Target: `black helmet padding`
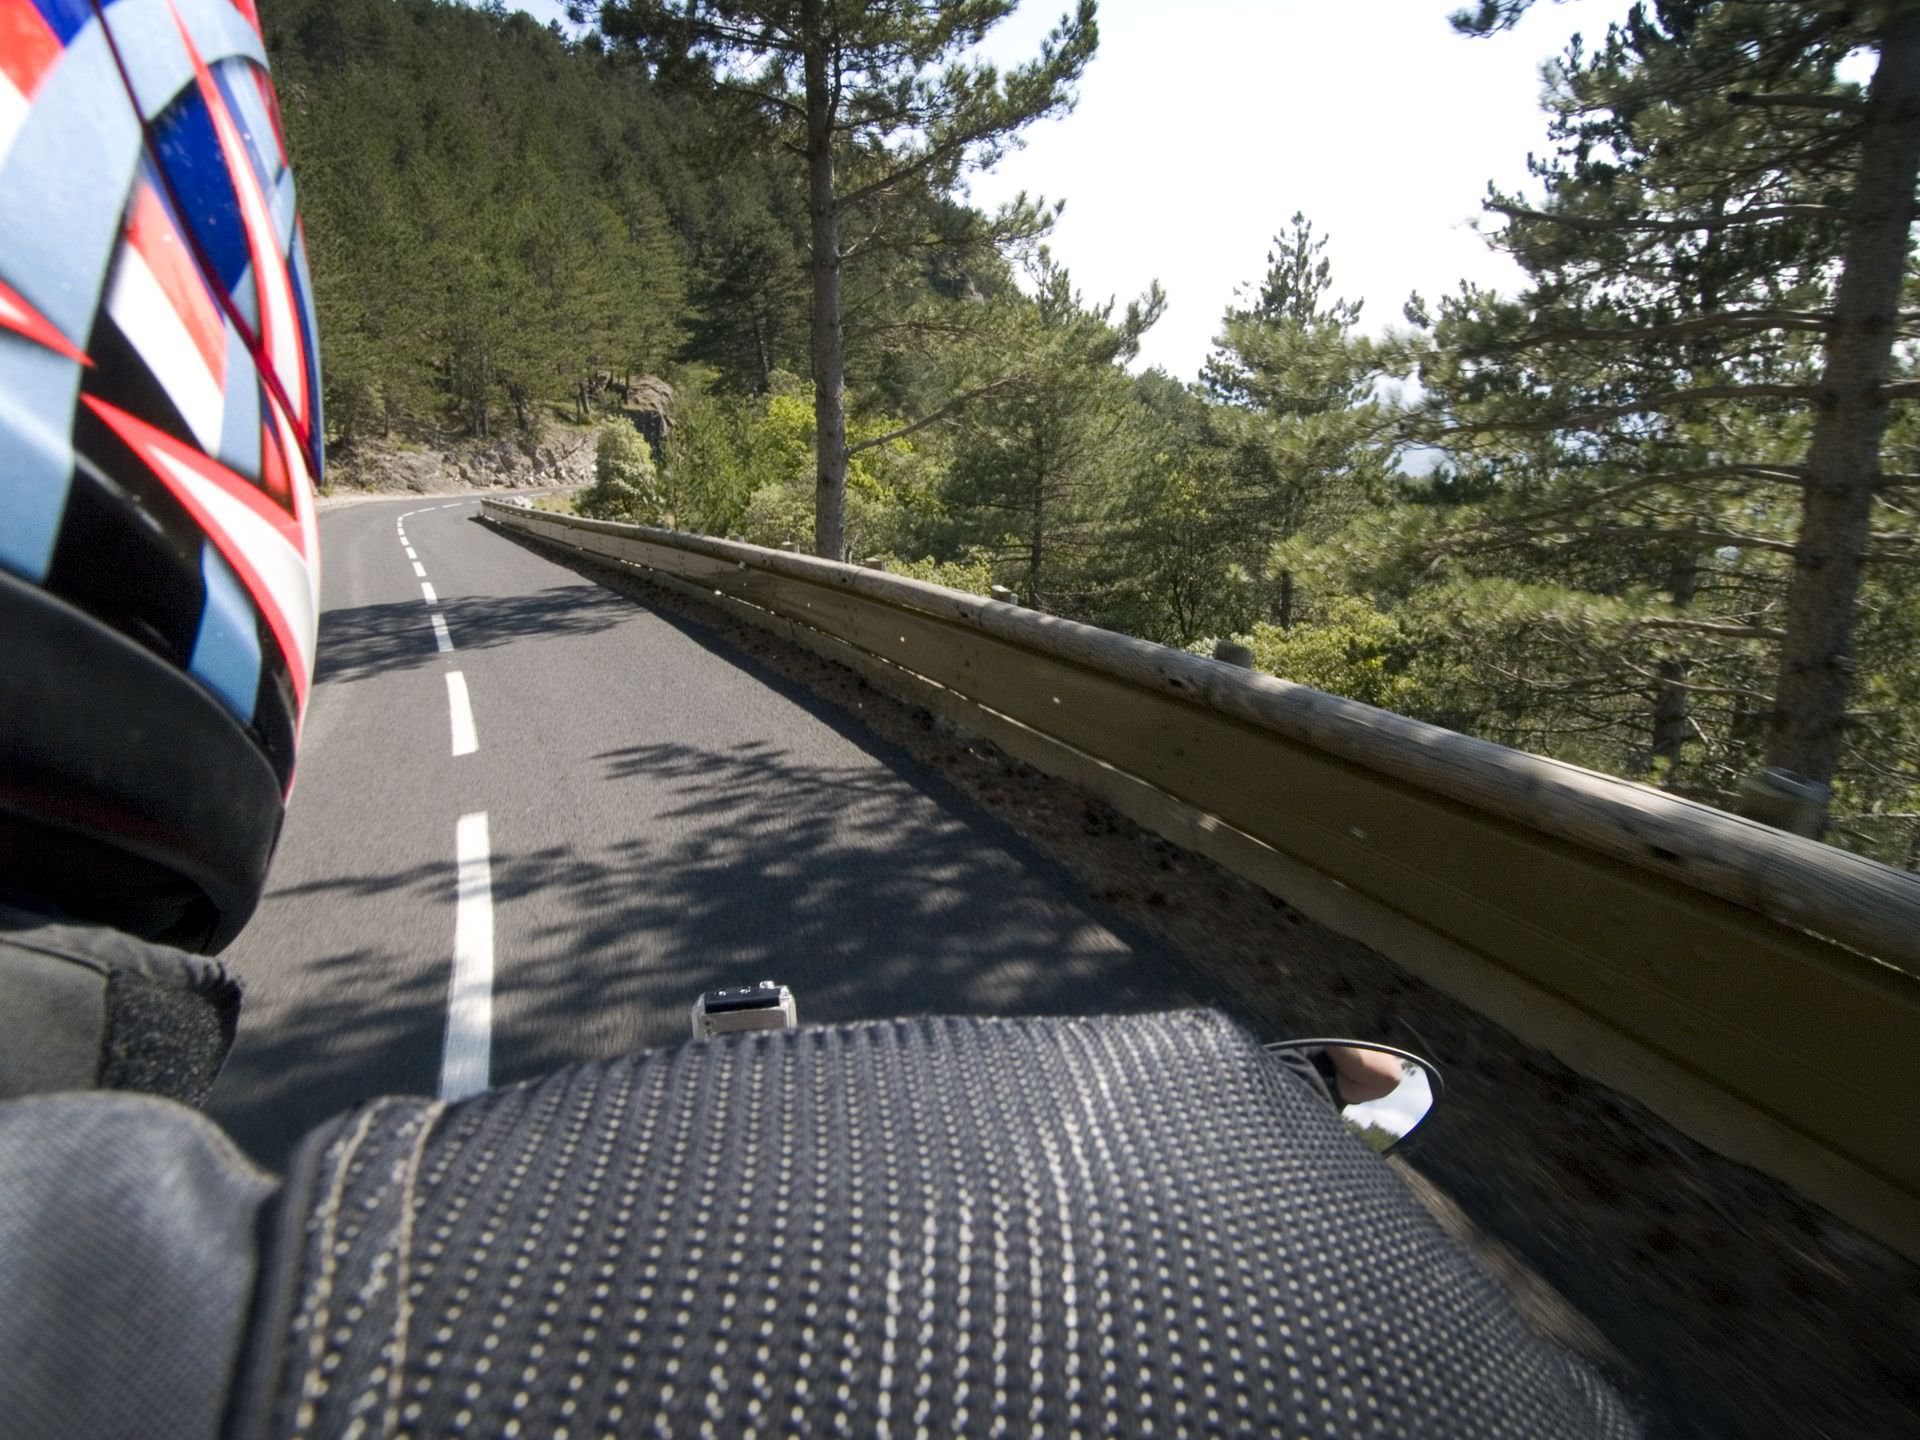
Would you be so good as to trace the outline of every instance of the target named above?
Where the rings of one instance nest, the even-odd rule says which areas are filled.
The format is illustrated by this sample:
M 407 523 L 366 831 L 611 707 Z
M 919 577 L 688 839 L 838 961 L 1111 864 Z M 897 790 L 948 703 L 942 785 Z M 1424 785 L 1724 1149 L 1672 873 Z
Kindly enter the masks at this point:
M 0 571 L 0 635 L 5 637 L 0 697 L 0 891 L 55 904 L 67 915 L 187 949 L 216 951 L 232 940 L 257 903 L 283 815 L 282 787 L 257 742 L 190 674 L 38 587 Z

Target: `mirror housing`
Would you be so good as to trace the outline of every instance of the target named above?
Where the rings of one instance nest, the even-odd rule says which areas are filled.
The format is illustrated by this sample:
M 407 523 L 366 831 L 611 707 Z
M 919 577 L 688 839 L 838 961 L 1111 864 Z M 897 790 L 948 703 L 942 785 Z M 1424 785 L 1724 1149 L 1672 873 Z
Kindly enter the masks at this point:
M 1401 1148 L 1438 1105 L 1445 1088 L 1438 1066 L 1423 1056 L 1388 1045 L 1355 1039 L 1323 1037 L 1270 1043 L 1265 1048 L 1271 1053 L 1294 1058 L 1294 1067 L 1310 1066 L 1324 1091 L 1351 1131 L 1382 1155 Z

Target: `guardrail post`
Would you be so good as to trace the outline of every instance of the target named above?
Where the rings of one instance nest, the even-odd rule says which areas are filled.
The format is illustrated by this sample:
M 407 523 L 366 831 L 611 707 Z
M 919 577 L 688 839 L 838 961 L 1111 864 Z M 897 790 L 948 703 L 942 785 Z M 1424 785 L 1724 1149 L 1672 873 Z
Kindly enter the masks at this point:
M 1213 658 L 1227 664 L 1250 670 L 1255 667 L 1255 657 L 1250 647 L 1232 640 L 1219 640 L 1213 647 Z
M 1739 781 L 1737 810 L 1746 817 L 1791 833 L 1811 838 L 1819 837 L 1830 791 L 1829 786 L 1805 780 L 1793 771 L 1772 766 Z

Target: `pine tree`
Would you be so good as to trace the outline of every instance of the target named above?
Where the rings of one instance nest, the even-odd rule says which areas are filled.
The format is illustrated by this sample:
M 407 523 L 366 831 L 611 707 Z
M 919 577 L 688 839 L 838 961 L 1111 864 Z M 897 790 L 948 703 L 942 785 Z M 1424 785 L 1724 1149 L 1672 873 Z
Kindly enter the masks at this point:
M 848 456 L 842 271 L 849 249 L 845 221 L 911 187 L 949 194 L 966 165 L 989 165 L 1025 124 L 1065 108 L 1097 41 L 1093 0 L 1087 0 L 1048 37 L 1037 60 L 1002 75 L 990 64 L 958 58 L 1015 8 L 1012 0 L 700 0 L 601 0 L 572 7 L 577 18 L 594 14 L 608 38 L 634 47 L 666 75 L 687 75 L 757 109 L 804 166 L 807 179 L 817 454 L 816 549 L 830 558 L 843 557 Z
M 722 182 L 713 223 L 709 226 L 691 296 L 693 311 L 687 352 L 691 358 L 714 367 L 726 388 L 749 393 L 765 392 L 776 373 L 805 367 L 808 313 L 803 220 L 797 225 L 776 208 L 783 196 L 760 175 L 749 171 L 748 177 L 730 177 Z
M 1334 295 L 1325 237 L 1315 235 L 1311 222 L 1297 212 L 1274 242 L 1267 271 L 1249 305 L 1230 308 L 1202 375 L 1202 388 L 1213 402 L 1206 423 L 1212 465 L 1225 472 L 1224 502 L 1253 564 L 1261 565 L 1275 544 L 1306 532 L 1322 538 L 1384 498 L 1395 461 L 1391 414 L 1374 396 L 1380 372 L 1372 345 L 1355 333 L 1362 306 Z M 1283 625 L 1292 622 L 1289 576 L 1275 575 L 1274 613 Z
M 1100 623 L 1176 646 L 1244 630 L 1258 618 L 1259 540 L 1250 543 L 1233 488 L 1231 468 L 1222 462 L 1209 429 L 1209 404 L 1201 390 L 1153 369 L 1132 383 L 1138 416 L 1133 428 L 1139 455 L 1133 484 L 1126 499 L 1117 557 L 1122 574 Z
M 1863 566 L 1912 558 L 1912 529 L 1892 512 L 1879 454 L 1892 403 L 1920 392 L 1895 373 L 1895 340 L 1914 332 L 1901 304 L 1920 154 L 1920 6 L 1905 0 L 1845 7 L 1780 0 L 1663 0 L 1636 8 L 1591 55 L 1577 41 L 1556 73 L 1550 103 L 1555 153 L 1533 166 L 1545 203 L 1496 193 L 1488 207 L 1503 223 L 1495 241 L 1527 269 L 1530 288 L 1514 303 L 1467 292 L 1443 302 L 1421 375 L 1455 452 L 1480 465 L 1504 503 L 1502 545 L 1620 566 L 1626 587 L 1663 600 L 1670 614 L 1646 613 L 1643 631 L 1693 639 L 1644 666 L 1651 749 L 1676 755 L 1701 699 L 1726 710 L 1728 730 L 1765 728 L 1763 761 L 1824 784 L 1841 770 L 1859 633 Z M 1480 34 L 1511 23 L 1527 0 L 1490 0 L 1455 23 Z M 1553 453 L 1545 487 L 1527 494 L 1510 483 L 1542 443 Z M 1874 76 L 1865 94 L 1840 78 L 1840 64 L 1855 51 L 1873 56 Z
M 1042 248 L 1033 264 L 1033 296 L 1011 294 L 996 306 L 1001 326 L 978 370 L 1003 372 L 959 420 L 947 500 L 963 518 L 963 541 L 994 556 L 1027 605 L 1087 617 L 1095 607 L 1099 562 L 1117 531 L 1123 504 L 1142 458 L 1137 402 L 1122 366 L 1138 352 L 1140 340 L 1165 309 L 1157 284 L 1115 318 L 1113 301 L 1090 306 L 1073 287 L 1070 274 Z M 1006 373 L 1007 357 L 1019 357 L 1016 371 Z
M 1299 211 L 1290 218 L 1289 230 L 1275 236 L 1267 270 L 1251 306 L 1228 309 L 1214 353 L 1203 363 L 1202 384 L 1216 402 L 1292 414 L 1318 414 L 1353 406 L 1368 397 L 1367 376 L 1341 347 L 1361 318 L 1362 302 L 1329 297 L 1333 286 L 1326 236 L 1315 236 L 1311 222 Z

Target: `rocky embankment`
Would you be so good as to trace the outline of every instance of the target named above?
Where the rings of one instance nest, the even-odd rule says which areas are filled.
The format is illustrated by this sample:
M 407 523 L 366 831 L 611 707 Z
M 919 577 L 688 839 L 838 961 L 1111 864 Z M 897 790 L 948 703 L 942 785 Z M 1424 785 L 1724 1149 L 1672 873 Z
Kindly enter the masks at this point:
M 332 500 L 363 495 L 447 494 L 479 489 L 572 487 L 592 482 L 595 438 L 592 428 L 555 425 L 536 436 L 517 435 L 487 440 L 457 439 L 438 441 L 367 439 L 329 455 L 325 491 Z

